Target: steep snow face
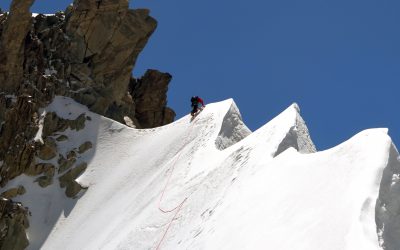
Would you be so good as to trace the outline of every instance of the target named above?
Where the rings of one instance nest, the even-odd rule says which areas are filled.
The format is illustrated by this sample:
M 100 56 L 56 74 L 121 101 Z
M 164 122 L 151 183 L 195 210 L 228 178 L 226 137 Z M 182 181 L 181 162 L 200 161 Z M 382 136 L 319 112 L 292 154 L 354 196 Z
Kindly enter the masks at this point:
M 386 166 L 384 170 L 380 187 L 379 197 L 376 203 L 376 220 L 380 244 L 386 250 L 395 250 L 400 249 L 400 173 L 400 163 L 399 154 L 394 144 L 391 144 Z
M 83 157 L 89 164 L 88 169 L 77 180 L 89 189 L 76 200 L 65 199 L 56 182 L 48 188 L 30 188 L 22 198 L 24 202 L 30 200 L 29 206 L 34 212 L 29 235 L 32 242 L 30 249 L 202 249 L 234 250 L 253 249 L 300 250 L 352 250 L 356 249 L 371 250 L 381 249 L 379 243 L 392 249 L 398 249 L 398 222 L 397 159 L 398 155 L 385 129 L 365 130 L 337 147 L 317 153 L 296 103 L 292 105 L 264 126 L 251 134 L 241 120 L 239 111 L 232 100 L 209 104 L 193 121 L 188 115 L 169 125 L 153 129 L 137 130 L 91 113 L 67 98 L 58 97 L 46 111 L 57 111 L 61 117 L 70 119 L 84 113 L 92 118 L 86 129 L 78 134 L 66 131 L 71 141 L 60 146 L 62 152 L 68 152 L 68 148 L 84 140 L 91 140 L 95 147 Z M 36 186 L 30 178 L 22 177 L 15 180 L 14 184 L 22 183 Z M 378 223 L 379 237 L 376 232 Z

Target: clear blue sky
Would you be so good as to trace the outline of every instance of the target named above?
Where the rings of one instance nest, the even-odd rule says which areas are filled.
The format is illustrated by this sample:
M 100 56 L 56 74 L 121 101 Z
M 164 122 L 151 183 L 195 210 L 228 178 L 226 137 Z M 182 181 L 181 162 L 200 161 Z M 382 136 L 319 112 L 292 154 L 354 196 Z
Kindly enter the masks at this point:
M 153 17 L 159 21 L 159 26 L 138 61 L 134 72 L 135 76 L 141 76 L 148 67 L 170 72 L 173 76 L 169 93 L 169 105 L 177 112 L 178 118 L 189 112 L 189 98 L 193 95 L 200 95 L 207 102 L 213 102 L 232 97 L 236 102 L 247 125 L 254 131 L 295 101 L 299 104 L 314 141 L 319 149 L 325 149 L 340 143 L 363 129 L 378 127 L 388 127 L 395 142 L 400 143 L 399 93 L 400 87 L 400 0 L 394 0 L 245 0 L 204 0 L 194 1 L 162 0 L 139 0 L 131 2 L 131 6 L 137 8 L 149 8 Z M 64 8 L 72 1 L 60 0 L 37 0 L 32 11 L 48 13 Z M 0 7 L 7 10 L 10 0 L 1 0 Z

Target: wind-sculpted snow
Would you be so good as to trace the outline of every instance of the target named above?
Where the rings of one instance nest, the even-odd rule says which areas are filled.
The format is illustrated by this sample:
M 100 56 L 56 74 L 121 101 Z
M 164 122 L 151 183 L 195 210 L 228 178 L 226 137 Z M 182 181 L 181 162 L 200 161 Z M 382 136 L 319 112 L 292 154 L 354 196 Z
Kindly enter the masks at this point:
M 277 150 L 274 156 L 278 155 L 287 149 L 291 147 L 295 148 L 295 149 L 301 153 L 313 153 L 317 151 L 310 137 L 308 129 L 304 121 L 300 115 L 300 110 L 297 104 L 293 104 L 289 109 L 293 109 L 296 111 L 295 120 L 295 125 L 291 127 L 286 136 L 279 145 Z
M 251 132 L 243 122 L 239 111 L 232 99 L 232 104 L 229 110 L 224 117 L 219 134 L 216 140 L 216 145 L 218 149 L 222 150 L 240 141 L 244 138 L 248 136 Z
M 29 189 L 23 198 L 46 197 L 30 204 L 36 213 L 42 214 L 32 222 L 31 236 L 35 234 L 34 229 L 46 228 L 48 234 L 44 242 L 31 244 L 30 249 L 147 249 L 235 250 L 254 249 L 294 250 L 381 250 L 380 244 L 391 250 L 398 249 L 399 168 L 398 155 L 385 129 L 376 129 L 363 131 L 345 142 L 329 150 L 317 152 L 296 104 L 291 106 L 258 130 L 251 134 L 241 120 L 240 115 L 232 99 L 218 103 L 209 104 L 192 122 L 189 115 L 173 123 L 159 128 L 140 130 L 131 128 L 88 112 L 93 124 L 85 130 L 95 143 L 87 170 L 78 179 L 79 183 L 88 188 L 77 200 L 62 200 L 54 194 L 58 189 L 58 182 L 45 189 L 36 189 L 34 196 Z M 57 209 L 50 217 L 45 215 L 57 204 Z M 53 103 L 50 107 L 56 109 L 66 104 Z M 73 110 L 73 103 L 69 100 L 67 108 Z

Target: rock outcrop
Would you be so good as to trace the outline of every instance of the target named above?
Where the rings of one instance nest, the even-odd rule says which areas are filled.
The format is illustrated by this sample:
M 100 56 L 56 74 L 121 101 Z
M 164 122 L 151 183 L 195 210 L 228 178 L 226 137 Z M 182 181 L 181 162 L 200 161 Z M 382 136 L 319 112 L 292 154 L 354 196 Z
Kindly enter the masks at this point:
M 0 47 L 0 79 L 1 89 L 13 93 L 23 80 L 23 72 L 25 39 L 31 25 L 31 17 L 30 8 L 35 0 L 14 0 L 10 7 L 10 15 L 4 14 L 3 20 L 7 19 L 4 23 L 4 27 L 2 27 L 2 33 Z
M 10 199 L 0 198 L 0 243 L 1 249 L 5 249 L 22 250 L 26 248 L 29 244 L 25 231 L 25 229 L 29 227 L 28 217 L 29 213 L 28 209 L 24 207 L 20 203 L 14 202 Z
M 4 187 L 10 179 L 12 179 L 20 175 L 34 163 L 33 159 L 36 153 L 41 148 L 39 144 L 33 140 L 38 130 L 38 120 L 37 111 L 38 107 L 32 96 L 21 95 L 14 104 L 11 104 L 10 108 L 4 113 L 5 120 L 2 121 L 2 125 L 0 139 L 0 162 L 2 162 L 0 169 L 0 175 L 1 177 L 0 186 Z M 4 99 L 8 102 L 8 98 Z
M 143 77 L 139 79 L 131 79 L 129 91 L 134 100 L 137 123 L 143 128 L 149 128 L 167 124 L 172 122 L 175 117 L 175 112 L 166 106 L 166 99 L 169 83 L 173 77 L 170 74 L 161 72 L 157 70 L 148 70 Z
M 120 1 L 110 0 L 97 1 L 82 0 L 74 2 L 74 7 L 67 12 L 66 33 L 70 39 L 69 54 L 69 58 L 71 62 L 71 84 L 76 84 L 81 85 L 74 97 L 84 104 L 89 106 L 92 110 L 103 115 L 108 110 L 110 105 L 114 103 L 121 105 L 128 89 L 128 85 L 133 67 L 138 56 L 144 47 L 157 25 L 156 21 L 150 17 L 148 10 L 128 10 L 129 1 L 125 0 Z M 87 88 L 82 91 L 82 87 Z
M 35 0 L 13 0 L 9 13 L 0 12 L 0 185 L 3 190 L 10 180 L 23 174 L 36 177 L 36 181 L 39 186 L 45 188 L 57 181 L 68 197 L 75 198 L 83 188 L 75 179 L 86 170 L 87 163 L 77 161 L 77 157 L 93 147 L 92 142 L 85 142 L 64 155 L 58 152 L 59 143 L 68 141 L 68 137 L 59 133 L 68 129 L 78 131 L 82 129 L 89 118 L 83 114 L 74 120 L 65 120 L 53 113 L 44 114 L 42 109 L 48 105 L 56 95 L 68 96 L 87 106 L 93 111 L 121 122 L 129 121 L 130 125 L 139 128 L 148 128 L 164 125 L 173 121 L 176 114 L 166 106 L 168 85 L 171 79 L 171 75 L 150 69 L 142 78 L 136 80 L 131 74 L 137 58 L 157 26 L 156 20 L 149 16 L 149 11 L 144 9 L 130 10 L 128 0 L 77 0 L 63 12 L 59 12 L 53 15 L 32 15 L 29 10 Z M 9 220 L 2 216 L 0 220 L 0 249 L 5 249 L 17 239 L 19 242 L 14 249 L 23 249 L 28 243 L 22 236 L 27 225 L 27 217 L 19 216 L 20 212 L 8 199 L 5 203 L 14 208 L 8 211 L 17 219 Z M 12 198 L 24 193 L 23 187 L 0 191 L 3 198 Z

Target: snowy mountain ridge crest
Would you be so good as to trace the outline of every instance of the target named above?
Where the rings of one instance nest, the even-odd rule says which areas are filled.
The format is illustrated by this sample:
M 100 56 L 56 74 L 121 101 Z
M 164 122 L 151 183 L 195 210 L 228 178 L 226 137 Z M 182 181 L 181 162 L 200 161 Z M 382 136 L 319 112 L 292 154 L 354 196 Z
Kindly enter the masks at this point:
M 400 243 L 396 236 L 399 231 L 399 180 L 400 166 L 397 150 L 387 133 L 387 129 L 373 129 L 362 131 L 347 141 L 329 150 L 317 152 L 297 104 L 293 104 L 258 130 L 251 132 L 242 121 L 240 111 L 232 99 L 210 104 L 191 122 L 190 114 L 170 124 L 152 129 L 135 129 L 96 114 L 67 97 L 58 96 L 44 111 L 55 112 L 64 119 L 73 119 L 83 114 L 88 117 L 83 130 L 77 131 L 68 129 L 58 136 L 66 136 L 68 140 L 57 144 L 58 151 L 66 155 L 74 148 L 89 140 L 94 147 L 78 157 L 77 162 L 87 162 L 87 169 L 75 180 L 82 186 L 87 188 L 73 199 L 67 198 L 56 183 L 41 189 L 30 176 L 21 176 L 9 182 L 8 187 L 19 185 L 26 186 L 27 192 L 15 199 L 27 205 L 32 212 L 31 226 L 27 229 L 30 242 L 28 249 L 232 249 L 258 249 L 266 247 L 279 250 L 362 249 L 399 249 Z M 160 213 L 160 202 L 163 209 L 176 208 L 172 213 Z

